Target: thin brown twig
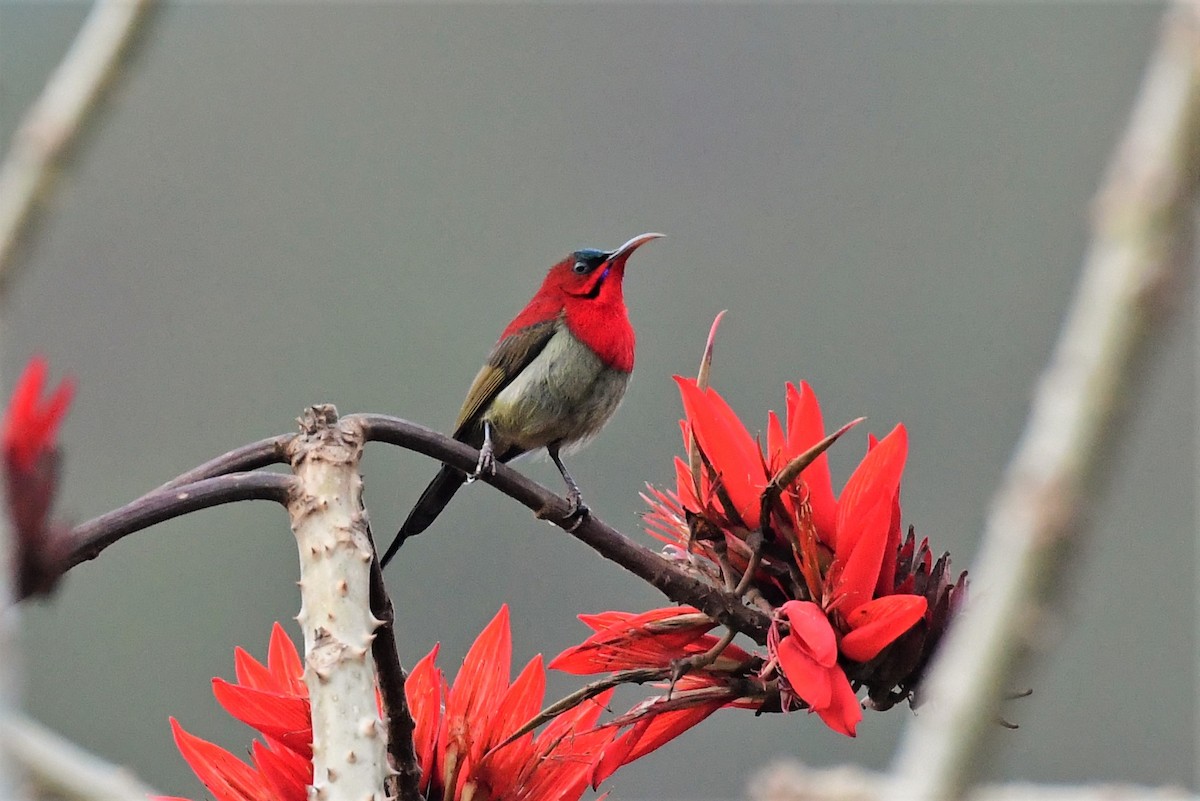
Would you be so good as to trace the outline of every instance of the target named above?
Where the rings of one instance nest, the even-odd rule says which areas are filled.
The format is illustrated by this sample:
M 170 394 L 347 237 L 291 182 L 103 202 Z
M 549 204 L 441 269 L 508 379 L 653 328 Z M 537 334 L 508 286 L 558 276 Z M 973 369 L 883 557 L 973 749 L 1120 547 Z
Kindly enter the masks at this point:
M 611 688 L 624 684 L 639 684 L 669 679 L 673 669 L 669 668 L 642 668 L 620 671 L 586 685 L 546 707 L 491 750 L 498 750 L 513 742 L 547 722 Z
M 859 417 L 845 424 L 793 459 L 776 473 L 762 492 L 760 518 L 765 526 L 775 505 L 780 499 L 784 490 L 796 480 L 802 471 L 810 465 L 846 433 L 867 418 Z
M 658 696 L 609 721 L 605 726 L 620 727 L 631 725 L 647 715 L 656 715 L 671 711 L 716 703 L 726 703 L 737 700 L 751 698 L 766 698 L 766 691 L 751 693 L 748 682 L 743 682 L 747 687 L 727 685 L 694 688 L 677 692 L 672 695 Z
M 126 536 L 156 524 L 197 510 L 239 501 L 266 500 L 287 504 L 294 481 L 291 475 L 255 472 L 230 474 L 206 479 L 184 486 L 155 491 L 131 503 L 75 527 L 72 532 L 75 542 L 65 561 L 64 569 L 68 569 L 97 556 L 105 549 Z
M 376 665 L 379 690 L 387 717 L 386 721 L 389 758 L 395 771 L 396 797 L 399 801 L 423 801 L 419 789 L 421 773 L 413 738 L 415 723 L 408 705 L 405 688 L 407 677 L 400 661 L 395 631 L 395 611 L 384 581 L 377 552 L 372 562 L 370 596 L 372 614 L 380 622 L 372 642 L 372 652 Z M 368 535 L 373 537 L 368 523 Z
M 739 581 L 732 591 L 735 596 L 742 597 L 750 587 L 762 561 L 764 542 L 764 536 L 761 529 L 751 532 L 747 537 L 747 544 L 751 551 L 746 568 Z
M 738 633 L 732 629 L 726 629 L 725 633 L 711 648 L 704 652 L 677 660 L 672 665 L 670 686 L 666 697 L 670 698 L 674 691 L 675 684 L 689 672 L 702 669 L 713 664 L 732 643 Z
M 1044 372 L 1024 432 L 993 502 L 973 583 L 982 589 L 948 634 L 922 690 L 928 703 L 913 720 L 895 760 L 896 777 L 884 797 L 929 801 L 961 797 L 1000 750 L 991 747 L 999 703 L 1014 674 L 1031 661 L 1038 638 L 1030 636 L 1029 622 L 1057 614 L 1079 546 L 1110 469 L 1120 461 L 1111 457 L 1127 430 L 1122 413 L 1135 407 L 1132 395 L 1149 384 L 1140 380 L 1191 262 L 1197 192 L 1200 185 L 1200 2 L 1190 0 L 1168 9 L 1159 46 L 1148 68 L 1125 135 L 1116 152 L 1096 206 L 1093 235 L 1075 295 L 1051 360 Z
M 157 488 L 154 492 L 172 489 L 205 479 L 236 472 L 248 472 L 276 464 L 287 464 L 288 460 L 286 448 L 295 434 L 284 434 L 263 439 L 237 448 L 210 460 L 186 472 Z
M 733 596 L 734 590 L 738 583 L 737 572 L 728 555 L 728 545 L 723 535 L 719 539 L 712 541 L 712 552 L 719 567 L 722 579 L 722 584 L 725 590 Z

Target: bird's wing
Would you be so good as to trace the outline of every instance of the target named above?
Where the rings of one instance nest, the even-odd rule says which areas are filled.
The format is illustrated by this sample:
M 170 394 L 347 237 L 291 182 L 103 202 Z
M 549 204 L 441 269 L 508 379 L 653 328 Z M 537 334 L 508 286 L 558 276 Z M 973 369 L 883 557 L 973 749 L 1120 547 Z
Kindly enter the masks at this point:
M 544 348 L 554 334 L 559 321 L 556 317 L 529 326 L 502 339 L 494 346 L 485 364 L 477 374 L 465 399 L 456 423 L 454 437 L 460 439 L 475 425 L 479 416 L 491 402 Z

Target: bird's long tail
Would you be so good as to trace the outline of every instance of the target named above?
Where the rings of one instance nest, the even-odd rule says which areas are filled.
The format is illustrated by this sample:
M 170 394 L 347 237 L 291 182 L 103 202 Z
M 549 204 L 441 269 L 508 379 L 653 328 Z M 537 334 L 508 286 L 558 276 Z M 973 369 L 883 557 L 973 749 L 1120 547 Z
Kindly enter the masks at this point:
M 466 474 L 459 469 L 444 465 L 423 492 L 381 560 L 381 567 L 385 567 L 408 538 L 423 532 L 438 516 L 467 479 Z

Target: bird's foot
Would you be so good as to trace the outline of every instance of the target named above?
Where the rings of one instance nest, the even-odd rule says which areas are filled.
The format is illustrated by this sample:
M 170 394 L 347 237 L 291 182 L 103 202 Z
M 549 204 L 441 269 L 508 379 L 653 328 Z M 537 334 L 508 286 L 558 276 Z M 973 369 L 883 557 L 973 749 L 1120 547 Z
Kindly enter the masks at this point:
M 496 462 L 493 450 L 490 442 L 486 442 L 481 449 L 475 470 L 467 475 L 467 483 L 472 483 L 485 474 L 491 476 L 495 474 L 495 468 Z
M 590 515 L 590 510 L 583 501 L 580 493 L 577 487 L 573 487 L 568 493 L 567 497 L 568 505 L 568 512 L 563 521 L 565 523 L 570 523 L 570 525 L 565 527 L 568 532 L 573 532 L 579 528 Z
M 577 530 L 590 515 L 590 509 L 583 502 L 578 490 L 568 492 L 567 499 L 568 507 L 565 516 L 559 513 L 557 504 L 551 503 L 535 511 L 535 517 L 542 520 L 546 520 L 552 524 L 557 525 L 572 533 Z

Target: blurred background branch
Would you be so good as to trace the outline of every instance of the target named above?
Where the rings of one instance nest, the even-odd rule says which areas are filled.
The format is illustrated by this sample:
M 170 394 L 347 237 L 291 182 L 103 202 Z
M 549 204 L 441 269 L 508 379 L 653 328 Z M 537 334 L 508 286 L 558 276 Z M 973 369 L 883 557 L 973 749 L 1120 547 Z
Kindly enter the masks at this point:
M 1024 432 L 993 502 L 977 567 L 972 570 L 973 600 L 951 631 L 922 690 L 926 704 L 912 722 L 893 763 L 896 775 L 886 797 L 918 801 L 961 798 L 990 762 L 1000 700 L 1036 652 L 1040 628 L 1055 615 L 1063 601 L 1078 550 L 1108 476 L 1121 457 L 1120 447 L 1150 360 L 1191 265 L 1197 183 L 1200 172 L 1200 4 L 1193 1 L 1178 3 L 1167 12 L 1158 46 L 1147 69 L 1126 133 L 1118 146 L 1094 209 L 1093 235 L 1076 292 L 1051 359 L 1042 376 Z
M 96 117 L 106 92 L 111 91 L 131 50 L 130 46 L 151 16 L 155 0 L 99 0 L 93 7 L 70 49 L 19 126 L 0 169 L 0 298 L 4 295 L 11 282 L 16 251 L 21 241 L 26 238 L 39 213 L 49 200 L 53 181 L 88 126 Z
M 12 795 L 7 798 L 54 799 L 58 801 L 141 801 L 158 794 L 134 776 L 132 772 L 95 756 L 23 715 L 11 715 L 4 719 L 1 734 L 9 744 L 12 761 L 23 773 L 26 792 L 22 796 Z

